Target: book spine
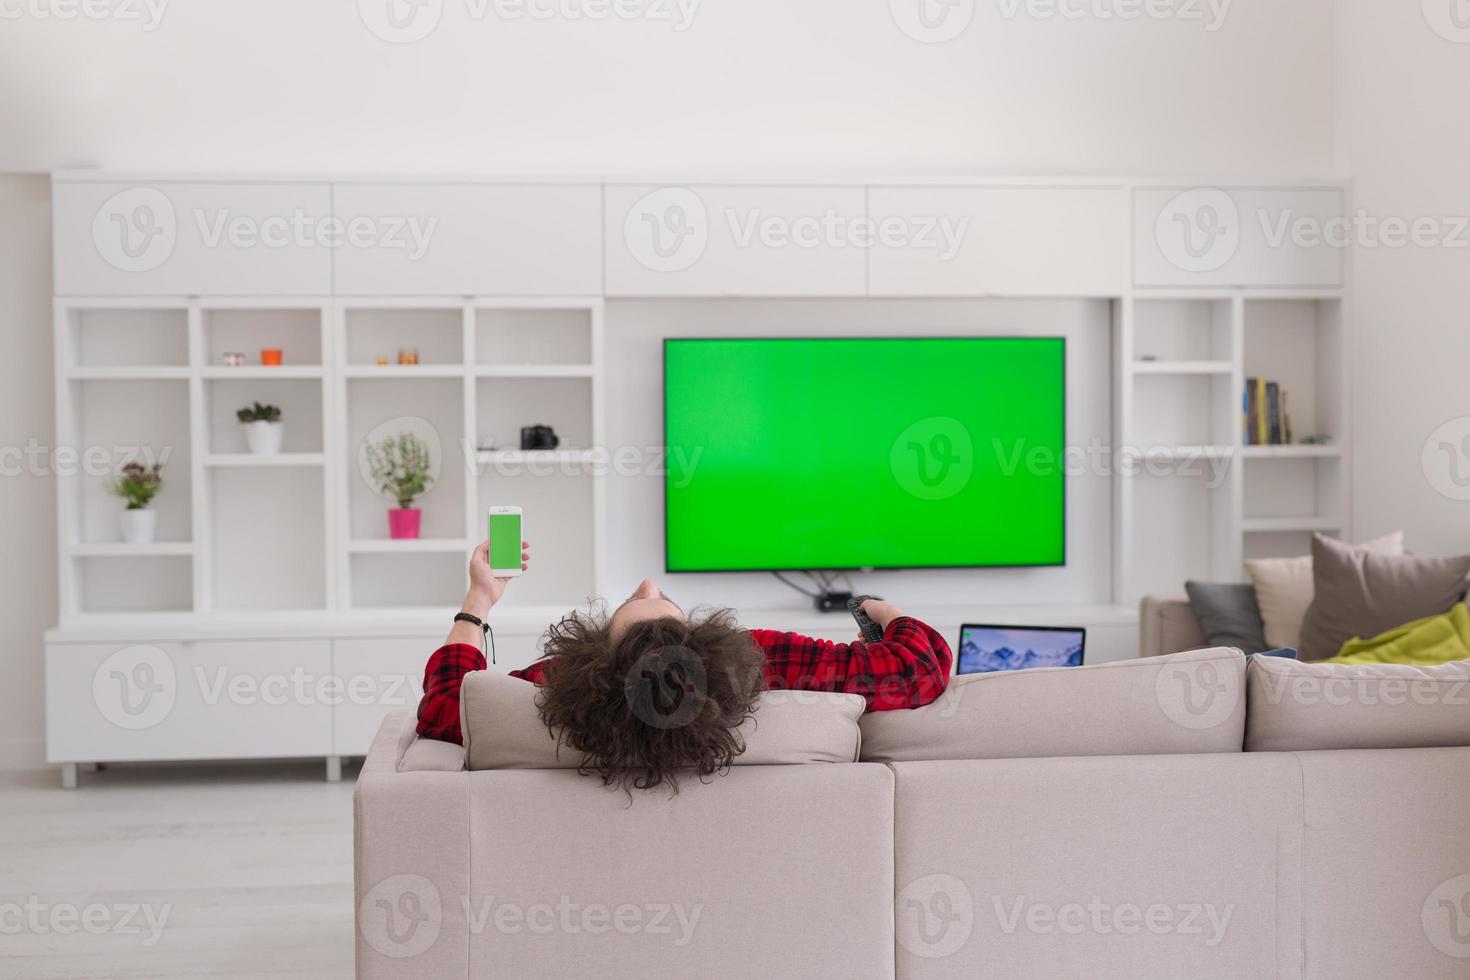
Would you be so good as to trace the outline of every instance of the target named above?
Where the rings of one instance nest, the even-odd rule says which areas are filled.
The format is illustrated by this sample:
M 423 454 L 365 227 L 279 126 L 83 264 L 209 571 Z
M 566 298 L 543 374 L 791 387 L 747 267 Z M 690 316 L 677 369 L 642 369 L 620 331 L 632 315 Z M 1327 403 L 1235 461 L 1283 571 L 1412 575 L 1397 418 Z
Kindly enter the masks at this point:
M 1280 388 L 1277 382 L 1267 382 L 1267 399 L 1268 437 L 1270 445 L 1282 445 L 1282 431 L 1280 401 Z
M 1262 445 L 1269 444 L 1269 433 L 1267 411 L 1267 383 L 1265 379 L 1257 378 L 1256 383 L 1256 414 L 1257 436 L 1256 443 Z

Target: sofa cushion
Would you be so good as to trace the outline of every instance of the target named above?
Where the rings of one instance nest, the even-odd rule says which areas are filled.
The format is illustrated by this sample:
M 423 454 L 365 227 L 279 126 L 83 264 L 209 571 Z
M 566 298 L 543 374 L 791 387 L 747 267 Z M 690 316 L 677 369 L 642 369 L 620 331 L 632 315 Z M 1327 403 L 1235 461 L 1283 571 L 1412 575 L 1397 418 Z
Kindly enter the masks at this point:
M 576 769 L 583 762 L 579 753 L 559 743 L 542 722 L 537 704 L 537 686 L 492 670 L 467 674 L 461 687 L 461 724 L 469 770 L 518 769 Z M 735 765 L 783 765 L 855 762 L 858 757 L 861 734 L 857 723 L 866 705 L 859 695 L 792 691 L 767 691 L 758 698 L 755 715 L 739 728 L 747 749 L 735 759 Z
M 940 760 L 1241 752 L 1245 713 L 1244 687 L 1245 659 L 1238 650 L 1217 648 L 1088 667 L 1040 669 L 956 677 L 944 695 L 931 704 L 914 710 L 867 714 L 861 720 L 863 760 L 897 762 Z
M 1208 645 L 1220 647 L 1234 647 L 1249 655 L 1268 649 L 1264 624 L 1257 601 L 1254 586 L 1249 584 L 1190 582 L 1185 585 L 1191 608 L 1205 633 Z
M 1353 665 L 1254 658 L 1247 671 L 1248 712 L 1245 744 L 1247 751 L 1297 751 L 1470 746 L 1470 660 L 1429 667 L 1398 665 Z
M 1293 558 L 1255 559 L 1246 561 L 1247 571 L 1255 587 L 1258 605 L 1263 619 L 1265 638 L 1269 646 L 1300 648 L 1303 620 L 1313 600 L 1313 560 L 1311 554 Z M 1404 553 L 1404 533 L 1400 531 L 1362 544 L 1360 548 L 1382 554 L 1400 555 Z
M 1373 637 L 1408 623 L 1447 612 L 1464 598 L 1470 573 L 1470 556 L 1435 558 L 1381 555 L 1351 547 L 1317 534 L 1313 540 L 1314 598 L 1303 623 L 1301 649 L 1303 660 L 1316 661 L 1336 656 L 1350 639 Z

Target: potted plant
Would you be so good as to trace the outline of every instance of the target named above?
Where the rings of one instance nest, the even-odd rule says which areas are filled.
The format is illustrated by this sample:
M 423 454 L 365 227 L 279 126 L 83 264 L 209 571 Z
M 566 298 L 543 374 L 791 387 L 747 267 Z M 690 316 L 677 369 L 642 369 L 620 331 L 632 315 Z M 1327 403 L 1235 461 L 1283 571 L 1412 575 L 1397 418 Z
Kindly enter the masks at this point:
M 117 478 L 110 484 L 109 489 L 112 493 L 125 501 L 125 508 L 121 516 L 121 531 L 124 542 L 131 544 L 149 544 L 154 540 L 156 528 L 156 512 L 149 505 L 161 489 L 161 464 L 147 465 L 134 461 L 124 465 Z
M 378 492 L 397 502 L 398 508 L 389 511 L 390 537 L 394 539 L 418 539 L 420 532 L 421 512 L 413 507 L 414 500 L 432 486 L 432 458 L 428 443 L 412 433 L 404 432 L 365 447 L 370 474 Z
M 247 439 L 251 453 L 259 455 L 275 455 L 281 451 L 284 434 L 284 424 L 281 420 L 282 412 L 279 407 L 256 402 L 251 406 L 240 409 L 237 413 L 237 417 L 241 423 L 245 425 Z

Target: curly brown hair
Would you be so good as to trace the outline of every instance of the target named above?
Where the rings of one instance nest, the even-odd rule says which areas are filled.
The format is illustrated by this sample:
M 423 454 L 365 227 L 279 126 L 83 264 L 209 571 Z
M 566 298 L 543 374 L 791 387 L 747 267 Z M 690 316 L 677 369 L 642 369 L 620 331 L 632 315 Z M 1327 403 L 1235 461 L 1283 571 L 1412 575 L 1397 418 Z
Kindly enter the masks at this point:
M 754 699 L 764 688 L 764 659 L 747 631 L 736 625 L 732 611 L 722 610 L 693 615 L 688 621 L 670 617 L 637 622 L 615 639 L 607 615 L 572 614 L 549 629 L 544 648 L 550 659 L 538 701 L 541 718 L 555 737 L 583 756 L 579 772 L 599 775 L 604 785 L 645 791 L 665 784 L 676 795 L 680 773 L 695 773 L 702 780 L 728 769 L 746 747 L 736 729 L 754 713 Z

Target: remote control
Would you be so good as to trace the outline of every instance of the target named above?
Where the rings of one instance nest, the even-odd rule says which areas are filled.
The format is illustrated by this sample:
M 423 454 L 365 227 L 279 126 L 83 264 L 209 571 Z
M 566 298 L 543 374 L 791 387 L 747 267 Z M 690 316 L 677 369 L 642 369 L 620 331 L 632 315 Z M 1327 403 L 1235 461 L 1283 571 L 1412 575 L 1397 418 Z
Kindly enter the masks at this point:
M 884 636 L 884 630 L 862 610 L 862 603 L 870 599 L 881 599 L 881 597 L 869 595 L 857 595 L 848 601 L 848 609 L 857 623 L 864 642 L 877 643 L 882 641 Z

